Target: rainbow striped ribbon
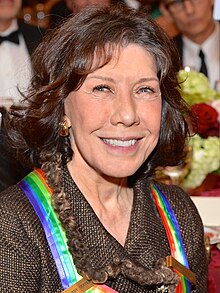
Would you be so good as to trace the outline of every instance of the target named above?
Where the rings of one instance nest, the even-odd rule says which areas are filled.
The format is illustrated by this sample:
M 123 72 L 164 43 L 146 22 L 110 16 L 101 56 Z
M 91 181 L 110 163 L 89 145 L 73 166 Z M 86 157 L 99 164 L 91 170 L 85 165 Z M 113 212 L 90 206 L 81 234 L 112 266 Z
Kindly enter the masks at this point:
M 151 191 L 153 196 L 160 215 L 165 228 L 169 243 L 172 256 L 176 259 L 183 265 L 188 268 L 189 267 L 183 242 L 182 238 L 176 217 L 170 204 L 168 200 L 161 190 L 153 183 L 151 183 Z M 176 289 L 176 293 L 187 293 L 191 292 L 191 284 L 188 279 L 184 276 L 180 274 L 181 280 Z
M 61 224 L 52 206 L 51 197 L 52 191 L 48 186 L 45 179 L 44 173 L 40 169 L 36 169 L 25 177 L 23 180 L 18 183 L 18 186 L 24 191 L 26 195 L 33 207 L 41 222 L 50 248 L 59 274 L 63 289 L 66 289 L 77 282 L 82 279 L 82 276 L 78 274 L 75 266 L 73 262 L 73 258 L 68 249 L 66 236 Z M 109 287 L 105 285 L 95 285 L 86 291 L 86 293 L 117 293 L 116 291 Z

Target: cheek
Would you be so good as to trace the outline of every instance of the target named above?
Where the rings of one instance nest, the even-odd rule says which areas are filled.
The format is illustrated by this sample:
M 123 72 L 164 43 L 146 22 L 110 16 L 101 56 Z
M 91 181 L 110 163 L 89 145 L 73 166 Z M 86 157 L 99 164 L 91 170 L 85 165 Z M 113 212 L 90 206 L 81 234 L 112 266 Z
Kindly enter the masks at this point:
M 161 103 L 159 102 L 152 105 L 147 105 L 145 111 L 143 111 L 144 107 L 140 110 L 141 112 L 141 119 L 142 123 L 144 123 L 149 130 L 153 132 L 159 132 L 161 123 L 161 112 L 162 110 Z
M 94 130 L 102 126 L 108 121 L 109 121 L 110 113 L 110 107 L 101 105 L 100 103 L 92 103 L 88 101 L 84 103 L 83 99 L 80 103 L 76 102 L 66 103 L 65 108 L 65 112 L 68 118 L 70 119 L 71 125 L 74 131 L 76 131 L 76 129 L 89 132 Z

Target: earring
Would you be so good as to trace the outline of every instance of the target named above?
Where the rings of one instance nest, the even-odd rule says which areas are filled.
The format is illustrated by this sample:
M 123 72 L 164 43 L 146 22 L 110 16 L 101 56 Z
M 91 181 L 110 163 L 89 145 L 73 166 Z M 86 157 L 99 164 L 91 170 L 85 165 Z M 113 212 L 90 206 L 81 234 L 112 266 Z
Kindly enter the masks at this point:
M 65 120 L 63 120 L 63 121 L 59 123 L 59 134 L 60 136 L 65 137 L 69 135 L 69 129 L 67 125 L 67 121 Z

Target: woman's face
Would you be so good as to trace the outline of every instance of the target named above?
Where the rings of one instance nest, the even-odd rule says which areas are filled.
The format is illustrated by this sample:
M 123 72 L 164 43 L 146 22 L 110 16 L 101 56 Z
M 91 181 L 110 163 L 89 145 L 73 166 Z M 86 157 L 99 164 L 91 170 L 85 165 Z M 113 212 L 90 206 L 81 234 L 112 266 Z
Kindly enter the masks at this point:
M 135 173 L 148 157 L 155 147 L 158 141 L 160 127 L 162 103 L 160 90 L 156 67 L 153 58 L 143 47 L 132 44 L 115 52 L 115 56 L 111 62 L 99 69 L 88 75 L 80 89 L 69 94 L 65 102 L 65 112 L 69 126 L 71 126 L 71 142 L 74 153 L 72 163 L 81 170 L 95 171 L 98 174 L 112 177 L 123 178 L 131 175 Z

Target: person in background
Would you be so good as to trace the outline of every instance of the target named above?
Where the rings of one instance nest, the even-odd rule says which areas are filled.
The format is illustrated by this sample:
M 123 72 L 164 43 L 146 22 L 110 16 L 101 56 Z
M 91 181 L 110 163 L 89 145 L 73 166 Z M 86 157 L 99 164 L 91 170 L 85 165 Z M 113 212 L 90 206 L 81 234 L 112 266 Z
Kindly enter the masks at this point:
M 4 115 L 8 107 L 14 102 L 19 102 L 20 96 L 17 86 L 24 90 L 28 85 L 31 75 L 31 65 L 30 56 L 42 38 L 45 30 L 29 25 L 18 19 L 18 15 L 22 5 L 22 0 L 0 0 L 0 106 L 1 118 L 0 141 L 0 190 L 2 190 L 8 186 L 15 183 L 23 177 L 29 170 L 22 166 L 15 158 L 15 154 L 10 152 L 10 146 L 5 143 L 4 134 Z
M 1 82 L 0 93 L 0 104 L 4 106 L 4 98 L 11 99 L 11 102 L 17 102 L 19 98 L 17 87 L 18 84 L 22 88 L 26 88 L 31 76 L 31 65 L 30 56 L 42 38 L 45 30 L 38 27 L 27 24 L 18 18 L 19 13 L 23 2 L 19 0 L 8 1 L 10 0 L 0 1 L 0 78 Z M 10 102 L 6 105 L 10 107 Z
M 163 14 L 170 18 L 178 28 L 180 34 L 174 38 L 178 49 L 183 67 L 188 66 L 197 71 L 200 71 L 208 77 L 212 87 L 216 87 L 216 82 L 220 80 L 220 23 L 213 18 L 213 10 L 214 0 L 192 0 L 188 1 L 166 0 L 162 0 L 161 9 Z
M 156 182 L 153 175 L 157 166 L 177 165 L 185 159 L 184 148 L 189 131 L 187 121 L 192 118 L 191 112 L 178 91 L 177 73 L 179 69 L 178 54 L 170 38 L 151 18 L 138 11 L 124 7 L 106 6 L 88 6 L 49 33 L 33 54 L 33 75 L 31 86 L 20 104 L 12 106 L 6 121 L 8 137 L 13 147 L 28 160 L 33 171 L 17 184 L 8 188 L 0 194 L 0 292 L 61 292 L 66 289 L 75 293 L 79 288 L 91 288 L 91 292 L 136 292 L 140 293 L 175 292 L 177 285 L 182 291 L 184 285 L 198 293 L 207 293 L 207 260 L 204 241 L 203 224 L 196 208 L 189 196 L 180 187 Z M 167 267 L 165 259 L 171 254 L 197 276 L 196 288 L 192 283 L 194 278 L 187 279 Z
M 158 24 L 163 28 L 170 37 L 175 37 L 178 33 L 178 31 L 174 23 L 165 15 L 163 15 L 160 9 L 160 1 L 158 0 L 119 0 L 118 2 L 126 4 L 129 7 L 145 12 L 150 15 L 153 19 L 155 19 Z
M 49 25 L 50 29 L 55 27 L 61 23 L 68 17 L 76 13 L 80 10 L 88 5 L 109 5 L 115 2 L 113 1 L 115 0 L 66 0 L 62 0 L 55 3 L 48 12 L 50 21 L 49 20 Z

